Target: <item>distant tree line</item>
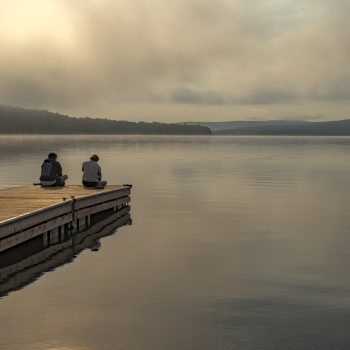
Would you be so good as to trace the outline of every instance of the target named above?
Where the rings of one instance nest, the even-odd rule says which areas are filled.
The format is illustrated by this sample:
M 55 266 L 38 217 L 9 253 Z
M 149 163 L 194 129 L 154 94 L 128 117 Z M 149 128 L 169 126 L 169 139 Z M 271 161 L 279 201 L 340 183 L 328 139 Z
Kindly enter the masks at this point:
M 251 127 L 244 127 L 233 129 L 215 131 L 215 134 L 220 135 L 255 135 L 278 136 L 350 136 L 350 119 L 341 120 L 322 122 L 306 122 L 299 124 L 271 125 L 266 121 L 267 125 L 263 125 Z
M 10 106 L 0 105 L 0 134 L 138 134 L 161 135 L 211 135 L 212 133 L 208 127 L 197 125 L 190 125 L 171 123 L 173 124 L 154 122 L 151 123 L 141 122 L 119 121 L 100 118 L 89 118 L 91 117 L 80 118 L 72 117 L 43 110 L 28 109 Z

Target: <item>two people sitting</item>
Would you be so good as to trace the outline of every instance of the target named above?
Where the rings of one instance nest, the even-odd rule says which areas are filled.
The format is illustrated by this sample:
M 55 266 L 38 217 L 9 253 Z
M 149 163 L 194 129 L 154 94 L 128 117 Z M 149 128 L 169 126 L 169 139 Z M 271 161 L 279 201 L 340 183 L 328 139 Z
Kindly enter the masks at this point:
M 62 168 L 61 164 L 57 160 L 57 154 L 51 152 L 43 163 L 41 167 L 40 185 L 43 187 L 63 187 L 68 177 L 67 175 L 62 175 Z M 83 184 L 85 187 L 96 188 L 104 188 L 108 182 L 102 180 L 102 174 L 100 165 L 98 164 L 99 158 L 97 155 L 92 155 L 89 161 L 84 162 L 82 166 L 83 176 Z

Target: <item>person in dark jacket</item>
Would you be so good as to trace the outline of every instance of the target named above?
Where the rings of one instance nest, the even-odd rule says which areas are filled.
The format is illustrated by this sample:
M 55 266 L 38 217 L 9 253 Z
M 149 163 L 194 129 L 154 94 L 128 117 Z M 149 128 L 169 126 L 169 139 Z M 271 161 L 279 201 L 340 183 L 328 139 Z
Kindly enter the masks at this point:
M 55 187 L 59 186 L 61 187 L 65 185 L 65 181 L 69 177 L 66 175 L 62 175 L 62 169 L 61 165 L 57 160 L 57 154 L 53 153 L 49 153 L 48 158 L 42 163 L 41 170 L 40 182 L 41 186 L 46 187 Z

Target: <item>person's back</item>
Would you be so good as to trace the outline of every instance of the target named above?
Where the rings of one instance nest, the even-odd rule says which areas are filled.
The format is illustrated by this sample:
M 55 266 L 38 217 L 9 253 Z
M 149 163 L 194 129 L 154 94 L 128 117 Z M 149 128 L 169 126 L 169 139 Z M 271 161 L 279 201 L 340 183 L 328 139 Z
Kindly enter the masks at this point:
M 90 161 L 85 161 L 82 166 L 83 172 L 83 181 L 88 182 L 98 182 L 101 178 L 101 168 L 97 162 L 96 161 L 88 160 Z
M 62 176 L 62 169 L 61 164 L 56 160 L 58 156 L 54 153 L 50 153 L 47 158 L 43 163 L 41 167 L 41 171 L 40 182 L 41 186 L 45 187 L 60 186 L 64 186 L 65 184 L 65 180 L 69 177 L 66 175 Z
M 99 164 L 98 163 L 99 157 L 96 155 L 92 155 L 89 161 L 85 161 L 82 165 L 83 176 L 82 181 L 84 186 L 86 187 L 90 187 L 99 188 L 103 187 L 108 183 L 105 181 L 101 181 L 102 175 L 101 168 Z

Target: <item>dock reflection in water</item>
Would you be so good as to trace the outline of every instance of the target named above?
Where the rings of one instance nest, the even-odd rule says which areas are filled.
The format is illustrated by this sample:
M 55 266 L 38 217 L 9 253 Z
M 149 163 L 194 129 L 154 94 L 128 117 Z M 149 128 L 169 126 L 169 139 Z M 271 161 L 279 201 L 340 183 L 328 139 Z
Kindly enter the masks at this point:
M 131 225 L 130 207 L 126 207 L 117 212 L 107 211 L 99 214 L 84 231 L 77 232 L 71 231 L 60 234 L 57 231 L 39 236 L 21 245 L 0 253 L 0 298 L 5 296 L 13 291 L 21 289 L 39 278 L 43 274 L 65 264 L 72 262 L 79 253 L 86 249 L 90 249 L 96 251 L 101 247 L 100 239 L 116 232 L 117 229 L 125 225 Z

